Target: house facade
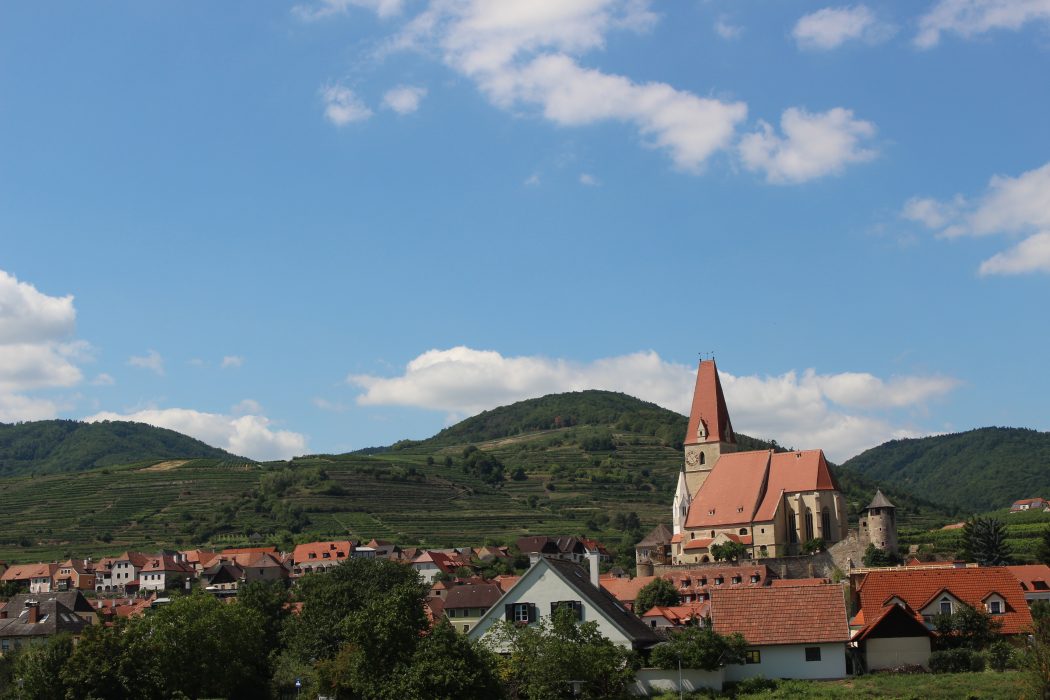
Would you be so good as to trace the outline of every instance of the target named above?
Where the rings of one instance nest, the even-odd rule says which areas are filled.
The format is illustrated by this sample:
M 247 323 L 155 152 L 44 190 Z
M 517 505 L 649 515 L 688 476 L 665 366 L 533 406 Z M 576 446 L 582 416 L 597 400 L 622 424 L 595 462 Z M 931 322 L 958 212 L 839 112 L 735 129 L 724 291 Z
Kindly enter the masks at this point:
M 788 587 L 772 587 L 716 590 L 712 592 L 710 608 L 713 629 L 720 634 L 742 633 L 749 645 L 745 664 L 727 665 L 725 678 L 728 682 L 755 677 L 801 679 L 833 679 L 846 677 L 846 645 L 850 637 L 842 586 L 834 584 Z
M 477 584 L 463 584 L 452 586 L 442 598 L 444 614 L 456 630 L 467 634 L 504 593 L 496 584 L 484 583 Z
M 848 521 L 845 501 L 821 450 L 787 452 L 761 451 L 739 452 L 714 360 L 700 362 L 684 448 L 685 457 L 672 507 L 672 561 L 676 564 L 705 563 L 713 560 L 711 547 L 732 542 L 744 546 L 750 558 L 800 555 L 806 542 L 820 538 L 827 545 L 846 538 Z

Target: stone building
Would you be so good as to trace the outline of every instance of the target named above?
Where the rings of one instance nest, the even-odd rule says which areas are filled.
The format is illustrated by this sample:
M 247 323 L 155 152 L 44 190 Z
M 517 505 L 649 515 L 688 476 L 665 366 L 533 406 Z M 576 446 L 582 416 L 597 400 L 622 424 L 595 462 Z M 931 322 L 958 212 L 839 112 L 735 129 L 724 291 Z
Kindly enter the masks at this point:
M 806 542 L 821 539 L 827 546 L 847 536 L 847 513 L 845 501 L 821 450 L 778 452 L 767 450 L 739 452 L 714 360 L 700 362 L 685 443 L 684 463 L 673 503 L 672 561 L 676 564 L 704 563 L 712 560 L 711 547 L 731 541 L 745 546 L 751 558 L 788 556 L 802 553 Z
M 896 508 L 884 495 L 881 490 L 877 490 L 873 500 L 860 515 L 859 530 L 861 542 L 865 544 L 869 543 L 884 551 L 893 554 L 897 553 L 898 548 L 896 516 L 895 512 Z

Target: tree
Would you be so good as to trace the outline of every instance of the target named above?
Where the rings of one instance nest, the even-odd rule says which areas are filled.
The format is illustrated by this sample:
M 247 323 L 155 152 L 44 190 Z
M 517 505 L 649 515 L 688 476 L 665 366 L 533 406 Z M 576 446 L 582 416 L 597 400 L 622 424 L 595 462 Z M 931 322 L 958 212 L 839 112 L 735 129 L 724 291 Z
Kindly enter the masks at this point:
M 807 554 L 812 554 L 820 552 L 827 548 L 824 539 L 819 537 L 806 541 L 803 545 L 803 552 Z
M 61 675 L 62 669 L 73 652 L 73 641 L 71 635 L 61 633 L 39 644 L 33 644 L 23 651 L 15 661 L 14 675 L 19 681 L 20 689 L 16 697 L 27 700 L 47 700 L 64 697 L 67 687 Z
M 662 577 L 658 577 L 641 588 L 636 596 L 634 607 L 635 614 L 641 615 L 653 607 L 658 606 L 674 606 L 680 603 L 679 593 L 672 582 Z
M 901 557 L 897 554 L 885 551 L 873 544 L 869 544 L 863 556 L 862 562 L 865 567 L 877 567 L 899 565 L 902 561 Z
M 723 636 L 711 629 L 709 625 L 687 627 L 673 631 L 668 641 L 657 646 L 653 650 L 649 661 L 654 665 L 666 669 L 676 669 L 680 661 L 682 668 L 699 669 L 711 671 L 727 664 L 742 663 L 747 649 L 747 643 L 743 636 L 737 634 Z
M 637 660 L 633 652 L 615 644 L 601 635 L 595 621 L 579 623 L 571 609 L 562 606 L 553 616 L 542 618 L 538 624 L 520 626 L 504 621 L 497 623 L 483 639 L 493 652 L 498 652 L 499 675 L 503 680 L 510 699 L 559 700 L 572 695 L 568 681 L 580 681 L 578 697 L 595 700 L 624 697 L 634 678 Z
M 934 626 L 937 636 L 937 644 L 941 649 L 965 648 L 977 651 L 982 650 L 998 639 L 1001 622 L 988 613 L 970 606 L 963 604 L 951 614 L 942 614 L 935 617 Z
M 975 562 L 983 566 L 999 566 L 1011 563 L 1011 549 L 1006 540 L 1006 529 L 1004 524 L 996 518 L 990 517 L 976 517 L 966 522 L 963 528 L 961 556 L 966 560 Z
M 470 642 L 465 636 L 456 632 L 446 618 L 442 618 L 427 635 L 421 639 L 409 663 L 394 674 L 396 690 L 395 698 L 427 698 L 433 700 L 487 700 L 503 697 L 502 688 L 495 673 L 496 661 L 491 651 L 479 644 Z
M 728 541 L 723 544 L 715 544 L 710 547 L 710 552 L 713 559 L 717 561 L 737 561 L 747 555 L 748 547 L 740 542 Z
M 1044 529 L 1036 552 L 1036 557 L 1039 562 L 1050 565 L 1050 525 Z
M 1031 610 L 1033 619 L 1032 632 L 1029 645 L 1024 657 L 1024 666 L 1027 677 L 1027 683 L 1031 692 L 1031 697 L 1038 698 L 1050 698 L 1050 604 L 1045 601 L 1036 601 L 1032 606 Z
M 265 637 L 265 645 L 271 654 L 279 653 L 281 645 L 280 634 L 285 621 L 290 613 L 288 592 L 284 582 L 280 580 L 272 581 L 254 581 L 241 586 L 237 593 L 237 604 L 256 611 L 262 621 Z

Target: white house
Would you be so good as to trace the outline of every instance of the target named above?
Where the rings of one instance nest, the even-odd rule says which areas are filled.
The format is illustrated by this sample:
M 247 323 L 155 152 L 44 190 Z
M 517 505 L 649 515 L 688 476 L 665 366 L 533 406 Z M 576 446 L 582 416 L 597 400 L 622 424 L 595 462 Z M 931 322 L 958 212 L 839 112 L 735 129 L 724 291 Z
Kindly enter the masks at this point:
M 850 637 L 842 586 L 834 584 L 715 590 L 711 592 L 711 616 L 713 629 L 721 634 L 741 633 L 749 644 L 746 663 L 726 666 L 725 681 L 737 681 L 761 675 L 767 678 L 818 679 L 833 679 L 846 677 L 846 645 Z
M 536 623 L 561 606 L 571 606 L 581 622 L 595 621 L 601 634 L 617 644 L 634 649 L 646 649 L 662 640 L 657 634 L 598 584 L 598 554 L 589 555 L 590 572 L 571 561 L 541 557 L 502 595 L 469 632 L 469 639 L 483 639 L 497 621 L 505 620 L 523 625 Z

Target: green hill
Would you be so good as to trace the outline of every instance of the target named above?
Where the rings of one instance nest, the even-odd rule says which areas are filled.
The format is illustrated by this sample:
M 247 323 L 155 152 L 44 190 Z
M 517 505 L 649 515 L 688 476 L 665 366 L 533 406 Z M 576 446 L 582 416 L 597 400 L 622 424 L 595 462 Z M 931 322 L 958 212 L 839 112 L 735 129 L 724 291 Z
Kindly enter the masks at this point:
M 511 541 L 524 534 L 587 534 L 628 550 L 641 532 L 669 519 L 670 505 L 682 462 L 681 441 L 686 429 L 686 417 L 626 395 L 596 390 L 546 396 L 488 411 L 440 432 L 432 438 L 342 455 L 315 455 L 261 464 L 224 457 L 173 460 L 192 455 L 167 453 L 147 459 L 138 454 L 131 463 L 70 473 L 46 473 L 0 478 L 0 559 L 19 560 L 61 557 L 70 554 L 99 555 L 129 548 L 155 549 L 160 546 L 231 545 L 259 539 L 288 544 L 297 539 L 342 535 L 438 545 Z M 947 516 L 933 505 L 881 484 L 901 510 L 901 520 L 922 528 Z M 863 474 L 845 473 L 839 477 L 853 513 L 871 499 L 875 485 Z M 737 435 L 742 449 L 780 449 L 771 443 Z
M 68 420 L 48 420 L 11 424 L 0 423 L 0 476 L 72 472 L 139 461 L 184 458 L 243 459 L 177 432 L 140 423 L 122 421 L 90 423 Z
M 982 428 L 962 433 L 893 441 L 868 450 L 844 463 L 841 474 L 855 474 L 911 493 L 921 498 L 935 500 L 957 513 L 968 514 L 994 510 L 1008 505 L 1019 498 L 1050 495 L 1050 432 L 1013 428 Z

